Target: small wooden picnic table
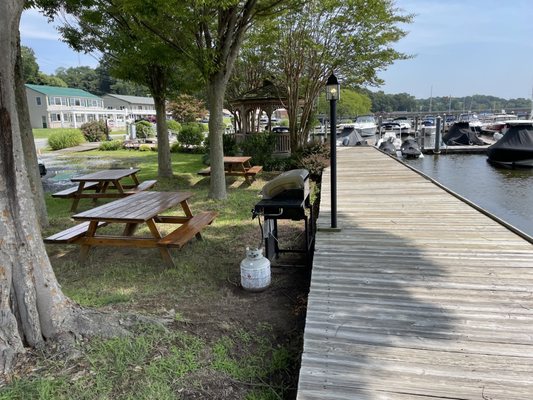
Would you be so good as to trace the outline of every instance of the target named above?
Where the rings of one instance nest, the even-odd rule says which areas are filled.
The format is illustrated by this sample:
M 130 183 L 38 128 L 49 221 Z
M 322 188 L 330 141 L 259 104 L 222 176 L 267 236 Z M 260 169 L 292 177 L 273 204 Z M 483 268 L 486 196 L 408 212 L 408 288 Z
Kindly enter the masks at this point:
M 263 168 L 262 166 L 251 166 L 250 162 L 251 158 L 250 156 L 225 156 L 223 158 L 225 174 L 227 176 L 244 176 L 245 180 L 250 183 L 254 180 L 255 175 L 261 172 Z M 211 172 L 211 168 L 207 168 L 198 172 L 198 174 L 206 176 L 210 176 Z
M 82 264 L 86 261 L 89 251 L 93 246 L 158 248 L 165 263 L 169 266 L 175 266 L 168 249 L 174 247 L 181 248 L 193 238 L 202 239 L 200 231 L 214 220 L 218 213 L 212 212 L 203 212 L 193 216 L 187 201 L 193 194 L 189 192 L 166 192 L 144 191 L 103 205 L 72 216 L 73 219 L 84 222 L 74 227 L 58 233 L 45 239 L 45 243 L 73 243 L 81 245 L 80 260 Z M 97 235 L 97 229 L 111 223 L 125 224 L 122 235 Z M 171 224 L 179 224 L 179 227 L 167 235 L 162 236 L 157 226 L 158 223 Z M 139 224 L 147 224 L 152 237 L 141 237 L 133 236 Z M 180 204 L 183 215 L 160 215 L 168 210 Z
M 131 195 L 149 188 L 153 186 L 157 182 L 154 180 L 145 181 L 140 183 L 136 175 L 141 169 L 135 168 L 117 169 L 103 170 L 92 173 L 71 178 L 72 182 L 78 183 L 77 187 L 70 188 L 54 194 L 51 196 L 62 198 L 72 198 L 73 202 L 71 208 L 72 213 L 76 211 L 80 199 L 85 198 L 91 198 L 95 200 L 101 198 L 119 198 Z M 127 184 L 122 184 L 121 180 L 130 177 L 133 183 Z M 117 189 L 113 192 L 108 192 L 108 189 Z M 87 193 L 90 191 L 94 191 L 94 193 Z

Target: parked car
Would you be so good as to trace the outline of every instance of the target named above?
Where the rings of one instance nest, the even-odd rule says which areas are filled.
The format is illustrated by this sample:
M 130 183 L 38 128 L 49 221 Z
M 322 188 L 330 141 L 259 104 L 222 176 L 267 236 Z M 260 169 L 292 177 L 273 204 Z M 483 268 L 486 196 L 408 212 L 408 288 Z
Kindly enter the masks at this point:
M 289 128 L 284 126 L 274 126 L 271 131 L 275 133 L 289 133 Z
M 39 159 L 38 160 L 38 165 L 41 178 L 42 176 L 46 175 L 47 172 L 46 167 L 43 161 Z

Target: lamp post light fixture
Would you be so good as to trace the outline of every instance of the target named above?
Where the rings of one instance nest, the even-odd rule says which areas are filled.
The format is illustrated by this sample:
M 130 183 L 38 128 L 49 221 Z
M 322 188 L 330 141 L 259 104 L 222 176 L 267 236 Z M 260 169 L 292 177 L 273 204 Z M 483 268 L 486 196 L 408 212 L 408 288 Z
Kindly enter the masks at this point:
M 340 96 L 340 86 L 336 76 L 332 73 L 329 77 L 326 84 L 326 99 L 330 101 L 330 153 L 331 191 L 331 230 L 337 230 L 337 187 L 336 164 L 336 103 Z

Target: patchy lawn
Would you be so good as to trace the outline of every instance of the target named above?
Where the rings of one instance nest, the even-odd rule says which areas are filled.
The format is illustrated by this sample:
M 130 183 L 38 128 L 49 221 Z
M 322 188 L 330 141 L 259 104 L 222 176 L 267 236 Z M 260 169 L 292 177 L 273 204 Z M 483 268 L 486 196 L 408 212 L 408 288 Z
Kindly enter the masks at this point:
M 259 199 L 259 190 L 276 174 L 264 172 L 252 185 L 247 185 L 242 178 L 227 177 L 228 200 L 216 203 L 207 198 L 209 179 L 196 174 L 202 167 L 200 154 L 173 154 L 174 178 L 159 181 L 155 191 L 192 191 L 194 195 L 190 202 L 192 211 L 216 210 L 220 216 L 202 232 L 204 241 L 193 241 L 181 250 L 171 250 L 177 268 L 166 268 L 157 249 L 115 248 L 97 248 L 92 250 L 86 268 L 77 264 L 79 245 L 48 245 L 47 250 L 57 276 L 66 294 L 83 306 L 94 307 L 103 311 L 134 312 L 165 318 L 170 321 L 166 329 L 143 325 L 138 327 L 131 337 L 106 340 L 94 339 L 79 343 L 80 355 L 77 359 L 66 359 L 56 352 L 36 351 L 28 355 L 12 378 L 10 384 L 0 389 L 0 399 L 292 399 L 296 391 L 310 271 L 302 267 L 273 269 L 271 287 L 261 293 L 249 293 L 240 287 L 240 265 L 246 246 L 257 246 L 261 239 L 258 222 L 251 219 L 251 209 Z M 157 178 L 157 154 L 128 151 L 108 152 L 93 151 L 83 155 L 120 158 L 130 166 L 132 158 L 141 171 L 139 175 L 142 180 Z M 70 201 L 46 196 L 51 224 L 42 234 L 49 235 L 75 224 L 69 213 Z M 301 239 L 302 227 L 299 223 L 280 221 L 280 237 L 293 239 L 295 245 Z M 79 211 L 93 207 L 89 199 L 80 202 Z

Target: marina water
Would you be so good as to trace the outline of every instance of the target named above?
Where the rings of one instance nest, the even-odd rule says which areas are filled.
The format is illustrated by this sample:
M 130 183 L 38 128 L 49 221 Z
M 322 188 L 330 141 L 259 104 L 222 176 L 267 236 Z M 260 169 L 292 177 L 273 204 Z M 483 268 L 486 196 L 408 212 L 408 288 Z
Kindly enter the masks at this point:
M 529 235 L 533 237 L 533 168 L 527 169 L 515 169 L 499 168 L 487 162 L 487 156 L 483 154 L 462 154 L 442 155 L 426 155 L 422 158 L 413 160 L 405 160 L 408 164 L 434 179 L 448 188 Z

